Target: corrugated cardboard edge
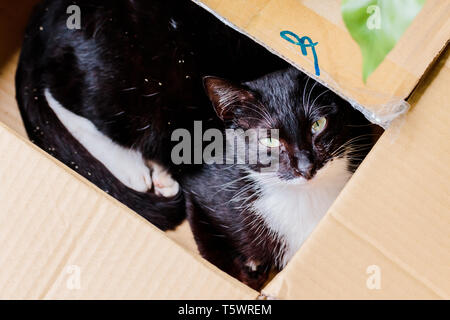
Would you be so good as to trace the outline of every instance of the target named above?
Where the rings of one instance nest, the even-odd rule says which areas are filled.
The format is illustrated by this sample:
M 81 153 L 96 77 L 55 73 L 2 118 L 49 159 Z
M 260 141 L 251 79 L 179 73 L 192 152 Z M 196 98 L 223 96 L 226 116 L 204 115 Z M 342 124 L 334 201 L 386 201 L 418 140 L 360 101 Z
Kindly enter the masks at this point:
M 149 299 L 255 299 L 259 294 L 218 269 L 200 257 L 188 252 L 173 242 L 162 232 L 132 211 L 53 158 L 0 123 L 1 176 L 0 193 L 0 236 L 2 244 L 0 251 L 0 299 Z M 71 290 L 65 284 L 71 276 L 65 267 L 78 265 L 82 271 L 83 287 L 79 290 Z M 128 250 L 123 247 L 124 243 L 134 244 Z M 124 259 L 129 263 L 119 262 Z
M 386 132 L 360 167 L 320 224 L 286 268 L 263 290 L 264 294 L 284 299 L 306 298 L 313 299 L 450 299 L 450 197 L 448 193 L 450 153 L 448 121 L 450 117 L 450 93 L 447 86 L 450 81 L 450 53 L 448 49 L 431 72 L 422 83 L 411 99 L 413 108 L 403 119 L 398 119 Z M 368 267 L 380 268 L 381 288 L 370 288 Z M 326 260 L 333 261 L 331 266 Z M 415 251 L 408 253 L 408 248 Z

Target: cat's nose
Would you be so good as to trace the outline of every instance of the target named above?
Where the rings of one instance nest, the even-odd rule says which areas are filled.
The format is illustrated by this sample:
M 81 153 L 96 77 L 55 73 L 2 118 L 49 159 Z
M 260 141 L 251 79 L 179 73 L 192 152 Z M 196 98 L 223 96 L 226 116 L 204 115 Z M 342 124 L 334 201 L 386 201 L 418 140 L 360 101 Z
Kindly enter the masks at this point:
M 297 168 L 298 173 L 306 179 L 309 180 L 313 178 L 316 172 L 314 164 L 308 156 L 304 154 L 301 154 L 297 159 Z

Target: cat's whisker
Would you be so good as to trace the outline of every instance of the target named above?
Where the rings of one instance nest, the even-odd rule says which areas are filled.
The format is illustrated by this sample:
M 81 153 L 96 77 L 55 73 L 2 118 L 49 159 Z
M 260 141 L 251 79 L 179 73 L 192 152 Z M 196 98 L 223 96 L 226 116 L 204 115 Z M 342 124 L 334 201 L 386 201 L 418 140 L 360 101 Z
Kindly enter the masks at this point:
M 239 189 L 238 190 L 234 195 L 233 198 L 228 202 L 236 202 L 240 197 L 242 195 L 253 188 L 254 190 L 254 184 L 252 183 L 248 183 L 250 184 L 245 185 Z
M 313 101 L 311 105 L 312 107 L 316 104 L 315 103 L 321 96 L 330 91 L 331 90 L 327 89 L 324 91 L 316 97 Z
M 302 100 L 302 102 L 304 106 L 306 105 L 305 102 L 305 95 L 306 91 L 310 78 L 311 77 L 307 77 L 307 80 L 305 85 L 303 89 Z
M 343 149 L 349 152 L 357 152 L 365 149 L 373 145 L 371 144 L 360 144 L 356 142 L 349 144 Z
M 347 124 L 343 126 L 348 127 L 352 127 L 356 128 L 367 127 L 373 126 L 373 124 L 372 123 L 368 123 L 368 124 L 357 125 Z
M 313 91 L 315 87 L 318 83 L 319 82 L 315 81 L 308 95 L 307 102 L 306 107 L 307 105 L 308 110 L 308 114 L 309 114 L 311 109 L 312 109 L 312 105 L 310 105 L 310 98 Z
M 156 92 L 154 93 L 142 95 L 142 97 L 149 98 L 147 97 L 152 97 L 157 95 L 161 93 L 160 92 Z
M 123 92 L 132 91 L 137 90 L 137 87 L 129 87 L 131 88 L 127 88 L 120 90 Z
M 352 144 L 356 143 L 356 142 L 367 138 L 371 134 L 365 134 L 353 138 L 349 140 L 344 143 L 331 153 L 331 157 L 334 156 L 347 147 Z
M 251 110 L 255 112 L 261 116 L 269 125 L 272 125 L 273 123 L 272 117 L 270 115 L 264 108 L 261 108 L 261 106 L 251 103 L 247 103 L 246 105 L 240 106 L 240 108 L 246 108 Z
M 237 199 L 242 194 L 243 194 L 253 188 L 254 188 L 254 183 L 249 183 L 244 185 L 238 189 L 238 192 L 236 192 L 234 197 Z
M 112 115 L 112 117 L 115 117 L 125 114 L 125 111 L 121 111 L 117 113 Z
M 138 131 L 144 131 L 150 128 L 151 127 L 150 123 L 149 125 L 147 125 L 141 128 L 135 130 Z
M 246 208 L 244 205 L 249 201 L 250 201 L 251 197 L 255 195 L 260 193 L 260 190 L 256 189 L 254 184 L 256 182 L 260 183 L 264 183 L 266 186 L 270 187 L 274 187 L 280 184 L 278 181 L 273 182 L 275 181 L 272 179 L 259 179 L 259 181 L 252 181 L 254 182 L 253 184 L 245 186 L 234 196 L 236 202 L 244 200 L 244 202 L 238 207 L 236 208 Z M 243 194 L 247 191 L 248 191 L 253 188 L 254 190 L 253 189 L 254 194 L 249 197 L 244 198 L 240 197 Z
M 349 151 L 347 152 L 352 153 L 359 152 L 365 150 L 366 150 L 372 146 L 372 144 L 362 144 L 360 145 L 353 145 L 349 147 Z
M 215 193 L 213 194 L 215 195 L 220 192 L 227 190 L 229 188 L 234 184 L 238 182 L 243 180 L 248 179 L 248 175 L 246 175 L 244 176 L 234 180 L 227 183 L 220 189 Z
M 252 189 L 254 187 L 253 186 L 246 188 L 242 188 L 238 193 L 234 195 L 233 199 L 230 201 L 235 202 L 236 202 L 241 200 L 240 196 L 244 194 L 248 191 Z

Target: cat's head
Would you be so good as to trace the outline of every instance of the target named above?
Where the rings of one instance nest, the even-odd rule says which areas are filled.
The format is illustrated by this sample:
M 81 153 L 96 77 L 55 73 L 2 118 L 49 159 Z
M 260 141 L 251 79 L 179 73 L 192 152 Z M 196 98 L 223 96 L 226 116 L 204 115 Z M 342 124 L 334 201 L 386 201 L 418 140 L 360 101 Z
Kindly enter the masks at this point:
M 223 79 L 207 76 L 204 81 L 206 91 L 220 119 L 224 121 L 226 128 L 233 129 L 277 129 L 278 136 L 258 137 L 259 148 L 266 148 L 270 153 L 276 150 L 279 161 L 276 172 L 266 173 L 264 175 L 283 183 L 294 184 L 309 184 L 324 177 L 347 175 L 360 163 L 372 145 L 371 128 L 368 121 L 344 100 L 320 84 L 294 68 L 269 74 L 254 81 L 239 84 L 235 84 Z M 263 174 L 260 170 L 267 165 L 259 162 L 248 167 L 254 172 Z

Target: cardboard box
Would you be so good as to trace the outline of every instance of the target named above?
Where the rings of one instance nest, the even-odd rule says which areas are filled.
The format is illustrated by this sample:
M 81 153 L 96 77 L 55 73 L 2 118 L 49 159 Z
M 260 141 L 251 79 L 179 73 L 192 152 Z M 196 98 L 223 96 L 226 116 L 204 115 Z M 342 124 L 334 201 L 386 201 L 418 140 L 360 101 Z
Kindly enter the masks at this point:
M 438 58 L 450 36 L 450 3 L 445 0 L 429 0 L 395 47 L 366 83 L 362 83 L 360 51 L 342 23 L 339 0 L 204 0 L 200 4 L 228 23 L 344 96 L 371 119 L 388 128 L 311 236 L 284 270 L 265 286 L 262 292 L 256 292 L 222 272 L 199 256 L 187 225 L 166 234 L 30 143 L 26 137 L 15 100 L 14 76 L 22 34 L 33 0 L 0 3 L 0 146 L 0 299 L 254 299 L 265 297 L 284 299 L 335 299 L 450 298 L 450 129 L 448 125 L 450 118 L 450 63 L 448 49 Z M 315 77 L 312 55 L 303 56 L 298 48 L 283 40 L 279 35 L 281 30 L 289 30 L 310 37 L 321 45 L 316 47 L 321 69 L 321 77 Z M 408 105 L 404 100 L 411 95 L 408 101 L 412 108 L 406 113 Z M 434 60 L 438 62 L 427 72 Z

